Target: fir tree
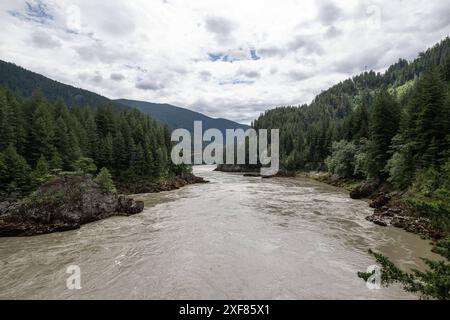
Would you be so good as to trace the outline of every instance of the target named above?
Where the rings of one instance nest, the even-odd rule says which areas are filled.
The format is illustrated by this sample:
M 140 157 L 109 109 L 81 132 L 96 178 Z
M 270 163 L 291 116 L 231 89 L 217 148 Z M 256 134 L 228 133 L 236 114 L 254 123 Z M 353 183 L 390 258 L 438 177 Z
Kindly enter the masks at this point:
M 35 187 L 39 186 L 46 182 L 50 180 L 53 176 L 50 172 L 50 167 L 47 161 L 44 156 L 41 156 L 38 161 L 35 169 L 33 173 L 32 172 L 32 177 L 33 183 Z
M 4 196 L 17 195 L 23 195 L 31 189 L 30 183 L 31 181 L 31 169 L 24 158 L 18 154 L 15 148 L 11 145 L 6 148 L 4 152 L 0 154 L 1 169 L 0 176 L 0 191 Z
M 74 166 L 76 170 L 84 175 L 93 174 L 97 171 L 97 168 L 95 164 L 93 159 L 85 157 L 81 157 L 75 162 Z
M 104 167 L 103 167 L 95 179 L 95 182 L 98 183 L 104 192 L 116 192 L 116 189 L 110 173 L 108 169 Z
M 375 99 L 371 114 L 370 123 L 370 137 L 371 143 L 369 151 L 370 165 L 370 173 L 372 177 L 377 178 L 386 179 L 386 175 L 384 169 L 390 156 L 389 152 L 391 143 L 394 136 L 397 134 L 400 120 L 400 110 L 393 96 L 385 91 L 381 91 Z

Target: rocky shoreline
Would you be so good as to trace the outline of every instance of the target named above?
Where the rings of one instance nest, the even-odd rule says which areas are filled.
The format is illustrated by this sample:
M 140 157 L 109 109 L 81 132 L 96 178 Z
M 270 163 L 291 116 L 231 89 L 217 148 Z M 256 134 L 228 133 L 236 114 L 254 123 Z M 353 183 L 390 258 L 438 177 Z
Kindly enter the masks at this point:
M 252 167 L 244 165 L 234 164 L 236 165 L 220 164 L 213 170 L 216 171 L 222 172 L 237 173 L 242 173 L 249 174 L 253 173 L 255 174 L 259 174 L 260 170 L 260 168 L 256 166 Z
M 217 166 L 217 167 L 214 171 L 233 173 L 242 173 L 244 177 L 260 177 L 265 179 L 269 178 L 282 177 L 295 177 L 297 172 L 285 170 L 279 170 L 277 174 L 268 176 L 264 176 L 260 174 L 260 167 L 253 166 L 253 167 L 246 166 L 242 165 L 226 165 L 222 164 Z
M 176 190 L 188 185 L 195 184 L 200 184 L 207 183 L 210 182 L 201 177 L 198 177 L 192 174 L 186 174 L 182 176 L 176 176 L 160 182 L 132 183 L 118 184 L 117 188 L 121 193 L 128 194 L 159 193 L 160 192 Z
M 388 184 L 375 181 L 364 182 L 345 179 L 322 173 L 308 173 L 306 176 L 315 180 L 346 189 L 350 191 L 349 196 L 353 199 L 366 199 L 370 201 L 370 207 L 374 209 L 373 214 L 366 217 L 366 220 L 370 221 L 380 226 L 392 226 L 403 229 L 408 232 L 414 233 L 419 235 L 423 238 L 436 240 L 443 237 L 442 232 L 434 227 L 428 218 L 422 217 L 409 206 L 403 199 L 404 194 L 398 192 L 392 191 L 392 189 Z
M 89 177 L 85 176 L 57 177 L 43 185 L 31 195 L 21 200 L 0 203 L 0 237 L 13 236 L 30 236 L 68 230 L 78 229 L 81 225 L 113 216 L 129 216 L 142 212 L 144 208 L 144 202 L 136 201 L 127 196 L 105 191 Z
M 124 194 L 151 193 L 174 190 L 190 184 L 207 183 L 203 178 L 189 174 L 182 176 L 176 177 L 157 183 L 141 183 L 122 185 L 117 186 L 120 194 L 105 191 L 88 176 L 68 176 L 58 177 L 46 183 L 28 197 L 17 201 L 0 202 L 0 237 L 23 236 L 31 236 L 55 232 L 67 231 L 80 228 L 84 224 L 114 216 L 129 216 L 142 212 L 144 208 L 144 203 Z

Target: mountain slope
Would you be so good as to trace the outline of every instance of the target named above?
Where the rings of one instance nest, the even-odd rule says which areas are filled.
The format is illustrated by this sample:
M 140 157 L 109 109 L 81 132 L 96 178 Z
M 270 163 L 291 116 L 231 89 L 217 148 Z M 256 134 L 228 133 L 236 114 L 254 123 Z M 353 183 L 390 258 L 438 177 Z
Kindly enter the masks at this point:
M 93 107 L 98 107 L 110 103 L 118 105 L 107 98 L 98 94 L 85 90 L 61 83 L 34 72 L 25 69 L 12 63 L 10 63 L 0 60 L 0 85 L 8 88 L 14 92 L 24 97 L 29 97 L 36 91 L 40 91 L 44 96 L 50 100 L 62 99 L 68 106 L 80 106 L 89 105 Z
M 180 128 L 184 128 L 192 132 L 193 130 L 193 121 L 198 120 L 203 121 L 204 130 L 211 128 L 217 128 L 223 132 L 227 129 L 233 129 L 238 128 L 247 129 L 248 126 L 224 119 L 215 119 L 190 110 L 169 105 L 128 100 L 113 100 L 90 91 L 64 84 L 28 70 L 14 64 L 0 60 L 0 86 L 4 86 L 19 95 L 25 97 L 30 97 L 34 92 L 39 91 L 47 98 L 52 101 L 57 99 L 61 99 L 69 106 L 81 106 L 88 105 L 94 108 L 94 109 L 107 104 L 111 104 L 115 107 L 120 109 L 126 106 L 139 109 L 139 110 L 173 129 Z
M 135 108 L 161 122 L 167 125 L 172 129 L 183 128 L 193 132 L 194 125 L 194 121 L 202 121 L 203 126 L 203 130 L 214 128 L 219 129 L 224 135 L 226 129 L 235 129 L 240 128 L 245 129 L 249 128 L 249 126 L 241 124 L 228 120 L 219 118 L 217 119 L 209 117 L 203 114 L 186 109 L 167 104 L 161 104 L 130 100 L 123 99 L 115 100 L 115 101 L 123 105 Z
M 385 73 L 366 72 L 337 84 L 319 94 L 310 105 L 281 107 L 267 111 L 252 123 L 256 129 L 280 129 L 280 152 L 282 165 L 290 169 L 303 169 L 310 170 L 325 169 L 325 160 L 331 153 L 333 141 L 368 138 L 368 119 L 377 92 L 384 89 L 395 95 L 401 105 L 406 105 L 411 91 L 414 90 L 414 85 L 424 72 L 433 68 L 439 67 L 443 68 L 450 59 L 450 38 L 447 38 L 424 52 L 419 54 L 418 58 L 411 62 L 401 59 L 387 69 Z

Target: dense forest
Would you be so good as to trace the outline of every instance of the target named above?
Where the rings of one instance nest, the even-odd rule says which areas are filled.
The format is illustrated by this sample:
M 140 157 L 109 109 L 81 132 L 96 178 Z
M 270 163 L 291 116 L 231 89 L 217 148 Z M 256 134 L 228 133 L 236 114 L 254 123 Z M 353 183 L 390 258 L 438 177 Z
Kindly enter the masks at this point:
M 371 110 L 377 96 L 389 93 L 404 110 L 393 111 L 398 117 L 404 112 L 411 99 L 419 80 L 425 72 L 430 71 L 435 67 L 440 67 L 444 83 L 448 74 L 450 51 L 450 39 L 446 38 L 441 43 L 421 54 L 417 59 L 410 63 L 402 59 L 397 63 L 393 65 L 383 74 L 370 71 L 346 80 L 319 94 L 310 105 L 281 107 L 268 111 L 253 122 L 252 126 L 256 128 L 280 128 L 280 152 L 282 156 L 284 167 L 294 169 L 318 170 L 325 169 L 325 160 L 331 153 L 333 142 L 342 140 L 353 141 L 369 138 L 369 121 Z M 442 95 L 446 94 L 446 89 L 441 89 Z M 397 124 L 396 128 L 400 128 Z
M 450 39 L 446 38 L 442 42 L 423 53 L 413 62 L 402 60 L 392 66 L 383 74 L 370 71 L 342 82 L 317 96 L 310 105 L 283 107 L 267 111 L 251 124 L 256 128 L 280 128 L 280 153 L 282 166 L 289 170 L 327 170 L 341 177 L 360 179 L 377 179 L 388 182 L 400 190 L 415 188 L 417 194 L 422 194 L 438 197 L 437 189 L 446 185 L 445 181 L 449 181 L 450 129 Z
M 384 73 L 367 72 L 342 82 L 318 95 L 310 105 L 283 107 L 268 111 L 252 123 L 254 128 L 280 128 L 280 163 L 286 170 L 314 170 L 325 171 L 344 179 L 367 181 L 375 181 L 392 191 L 415 213 L 428 218 L 449 239 L 450 229 L 450 38 L 446 39 L 422 54 L 414 61 L 399 60 Z M 427 297 L 450 299 L 450 263 L 425 260 L 430 269 L 424 272 L 415 271 L 411 274 L 403 272 L 382 255 L 372 252 L 382 266 L 384 283 L 401 282 L 408 291 L 417 292 Z M 439 241 L 434 250 L 448 260 L 450 256 L 450 240 Z M 361 274 L 364 279 L 371 274 Z
M 110 172 L 117 183 L 122 183 L 145 181 L 154 181 L 181 173 L 187 168 L 172 165 L 170 158 L 170 130 L 135 109 L 117 109 L 108 104 L 99 106 L 95 109 L 88 106 L 68 108 L 63 100 L 49 101 L 38 92 L 29 98 L 22 98 L 6 88 L 0 88 L 0 199 L 21 197 L 32 191 L 41 184 L 58 175 L 83 174 L 94 174 L 104 167 Z

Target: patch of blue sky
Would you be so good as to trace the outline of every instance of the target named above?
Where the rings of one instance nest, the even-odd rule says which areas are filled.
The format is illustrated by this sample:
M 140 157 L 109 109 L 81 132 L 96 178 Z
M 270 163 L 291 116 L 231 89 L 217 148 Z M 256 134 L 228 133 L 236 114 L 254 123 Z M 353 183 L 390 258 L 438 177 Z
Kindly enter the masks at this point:
M 209 60 L 213 62 L 220 60 L 223 58 L 223 55 L 221 54 L 208 53 Z
M 252 60 L 259 60 L 260 58 L 257 54 L 256 49 L 250 49 L 250 55 Z
M 9 14 L 20 19 L 25 20 L 32 21 L 40 23 L 44 23 L 50 20 L 50 21 L 54 19 L 50 13 L 47 5 L 41 0 L 37 0 L 33 1 L 25 1 L 25 9 L 23 12 L 17 11 L 9 11 Z

